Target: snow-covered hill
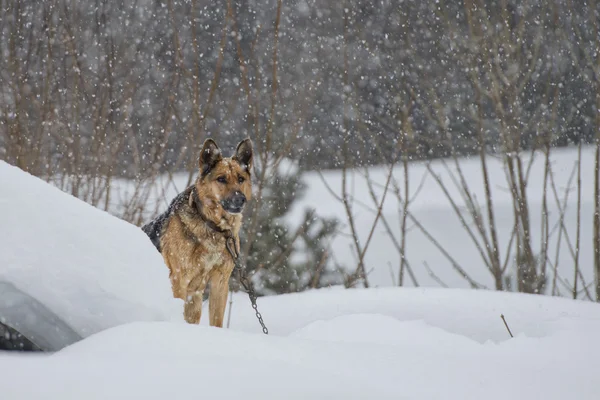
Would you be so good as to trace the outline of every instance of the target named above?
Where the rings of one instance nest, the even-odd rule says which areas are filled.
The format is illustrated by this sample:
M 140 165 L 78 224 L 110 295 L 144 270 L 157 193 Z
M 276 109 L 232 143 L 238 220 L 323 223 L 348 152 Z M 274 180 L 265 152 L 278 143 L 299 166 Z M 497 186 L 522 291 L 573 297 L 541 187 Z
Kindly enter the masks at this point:
M 14 167 L 0 161 L 0 289 L 0 315 L 5 323 L 16 327 L 33 341 L 51 348 L 60 347 L 63 342 L 59 337 L 47 344 L 38 334 L 40 325 L 58 317 L 78 335 L 83 337 L 117 325 L 133 321 L 166 320 L 172 317 L 172 310 L 181 308 L 180 302 L 172 299 L 168 273 L 161 256 L 138 228 L 91 206 Z M 18 317 L 20 312 L 28 309 L 27 318 Z M 32 301 L 37 301 L 44 307 L 32 306 Z M 73 332 L 69 331 L 67 335 L 73 338 Z

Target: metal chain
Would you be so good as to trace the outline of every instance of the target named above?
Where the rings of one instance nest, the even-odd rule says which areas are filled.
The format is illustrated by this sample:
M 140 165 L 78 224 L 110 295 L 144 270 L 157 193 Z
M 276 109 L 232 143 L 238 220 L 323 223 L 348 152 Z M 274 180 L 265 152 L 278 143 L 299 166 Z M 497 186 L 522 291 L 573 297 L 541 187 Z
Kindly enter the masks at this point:
M 262 316 L 258 309 L 257 304 L 257 298 L 252 282 L 248 277 L 245 270 L 239 261 L 239 256 L 235 248 L 235 240 L 231 236 L 226 239 L 226 246 L 229 252 L 233 259 L 234 263 L 234 267 L 237 272 L 239 281 L 244 288 L 248 294 L 251 302 L 252 307 L 259 322 L 262 328 L 263 333 L 268 335 L 268 329 L 265 324 L 263 320 Z
M 236 262 L 236 267 L 238 271 L 239 276 L 239 280 L 242 285 L 247 292 L 249 296 L 250 300 L 256 316 L 262 328 L 263 334 L 268 334 L 268 329 L 265 324 L 263 320 L 262 316 L 258 309 L 257 304 L 257 297 L 254 290 L 253 285 L 251 281 L 247 276 L 244 269 Z

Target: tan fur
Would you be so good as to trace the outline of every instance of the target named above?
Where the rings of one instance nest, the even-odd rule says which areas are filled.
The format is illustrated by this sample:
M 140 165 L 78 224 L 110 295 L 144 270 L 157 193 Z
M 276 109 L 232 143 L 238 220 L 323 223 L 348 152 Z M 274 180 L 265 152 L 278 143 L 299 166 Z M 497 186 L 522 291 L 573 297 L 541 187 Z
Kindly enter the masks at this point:
M 191 205 L 191 198 L 190 204 L 186 204 L 169 218 L 160 239 L 162 255 L 170 271 L 170 277 L 174 296 L 185 300 L 184 316 L 187 323 L 199 324 L 201 316 L 203 291 L 210 282 L 209 307 L 209 321 L 211 326 L 222 327 L 228 293 L 229 279 L 234 267 L 234 261 L 227 249 L 225 236 L 208 226 Z M 242 214 L 231 214 L 224 209 L 220 201 L 236 191 L 242 192 L 250 201 L 251 193 L 250 165 L 246 168 L 237 161 L 235 157 L 220 158 L 206 176 L 199 175 L 194 185 L 202 204 L 202 212 L 205 218 L 213 222 L 221 229 L 232 232 L 239 253 L 239 233 L 242 223 Z M 226 177 L 227 184 L 216 181 L 220 177 Z M 243 183 L 237 182 L 240 177 L 244 179 Z M 202 171 L 202 159 L 199 165 Z

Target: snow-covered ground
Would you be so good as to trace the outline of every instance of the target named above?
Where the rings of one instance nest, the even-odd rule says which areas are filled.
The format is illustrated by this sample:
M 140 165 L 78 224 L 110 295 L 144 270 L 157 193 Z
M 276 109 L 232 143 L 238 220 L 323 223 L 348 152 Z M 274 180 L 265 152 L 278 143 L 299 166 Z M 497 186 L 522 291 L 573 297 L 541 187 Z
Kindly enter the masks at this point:
M 593 303 L 546 297 L 459 289 L 419 289 L 383 288 L 366 290 L 323 290 L 294 295 L 275 296 L 258 300 L 271 332 L 270 337 L 260 334 L 247 298 L 235 296 L 231 330 L 169 322 L 142 322 L 124 325 L 99 333 L 50 356 L 28 356 L 0 355 L 0 372 L 4 399 L 152 399 L 200 397 L 231 399 L 461 399 L 597 399 L 597 375 L 600 368 L 600 307 Z M 515 336 L 510 340 L 499 314 L 504 313 Z
M 198 326 L 190 326 L 181 321 L 181 303 L 171 298 L 167 271 L 158 254 L 140 230 L 79 201 L 10 166 L 0 163 L 0 255 L 0 282 L 7 283 L 38 302 L 84 339 L 48 356 L 0 353 L 0 391 L 2 399 L 150 399 L 207 397 L 229 399 L 475 399 L 598 399 L 597 376 L 600 366 L 600 306 L 595 303 L 540 296 L 459 289 L 412 288 L 383 288 L 363 290 L 326 289 L 259 299 L 259 307 L 272 334 L 262 335 L 248 300 L 242 293 L 233 297 L 230 330 Z M 11 297 L 0 297 L 0 313 L 11 308 Z M 49 326 L 36 324 L 35 318 L 24 325 L 38 328 L 38 339 Z M 499 316 L 504 313 L 515 337 L 511 339 Z M 21 321 L 28 321 L 31 315 L 21 315 Z

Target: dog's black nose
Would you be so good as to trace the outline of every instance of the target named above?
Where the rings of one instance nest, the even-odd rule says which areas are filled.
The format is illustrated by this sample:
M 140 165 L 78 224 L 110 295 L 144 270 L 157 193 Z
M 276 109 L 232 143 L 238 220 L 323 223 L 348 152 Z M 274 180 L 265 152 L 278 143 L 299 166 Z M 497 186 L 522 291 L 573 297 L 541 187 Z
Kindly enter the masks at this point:
M 244 194 L 240 192 L 236 192 L 233 197 L 232 200 L 232 205 L 235 207 L 242 207 L 244 206 L 246 202 L 246 198 Z
M 222 202 L 222 204 L 225 210 L 231 213 L 240 213 L 242 210 L 247 200 L 245 195 L 237 190 L 230 196 Z

